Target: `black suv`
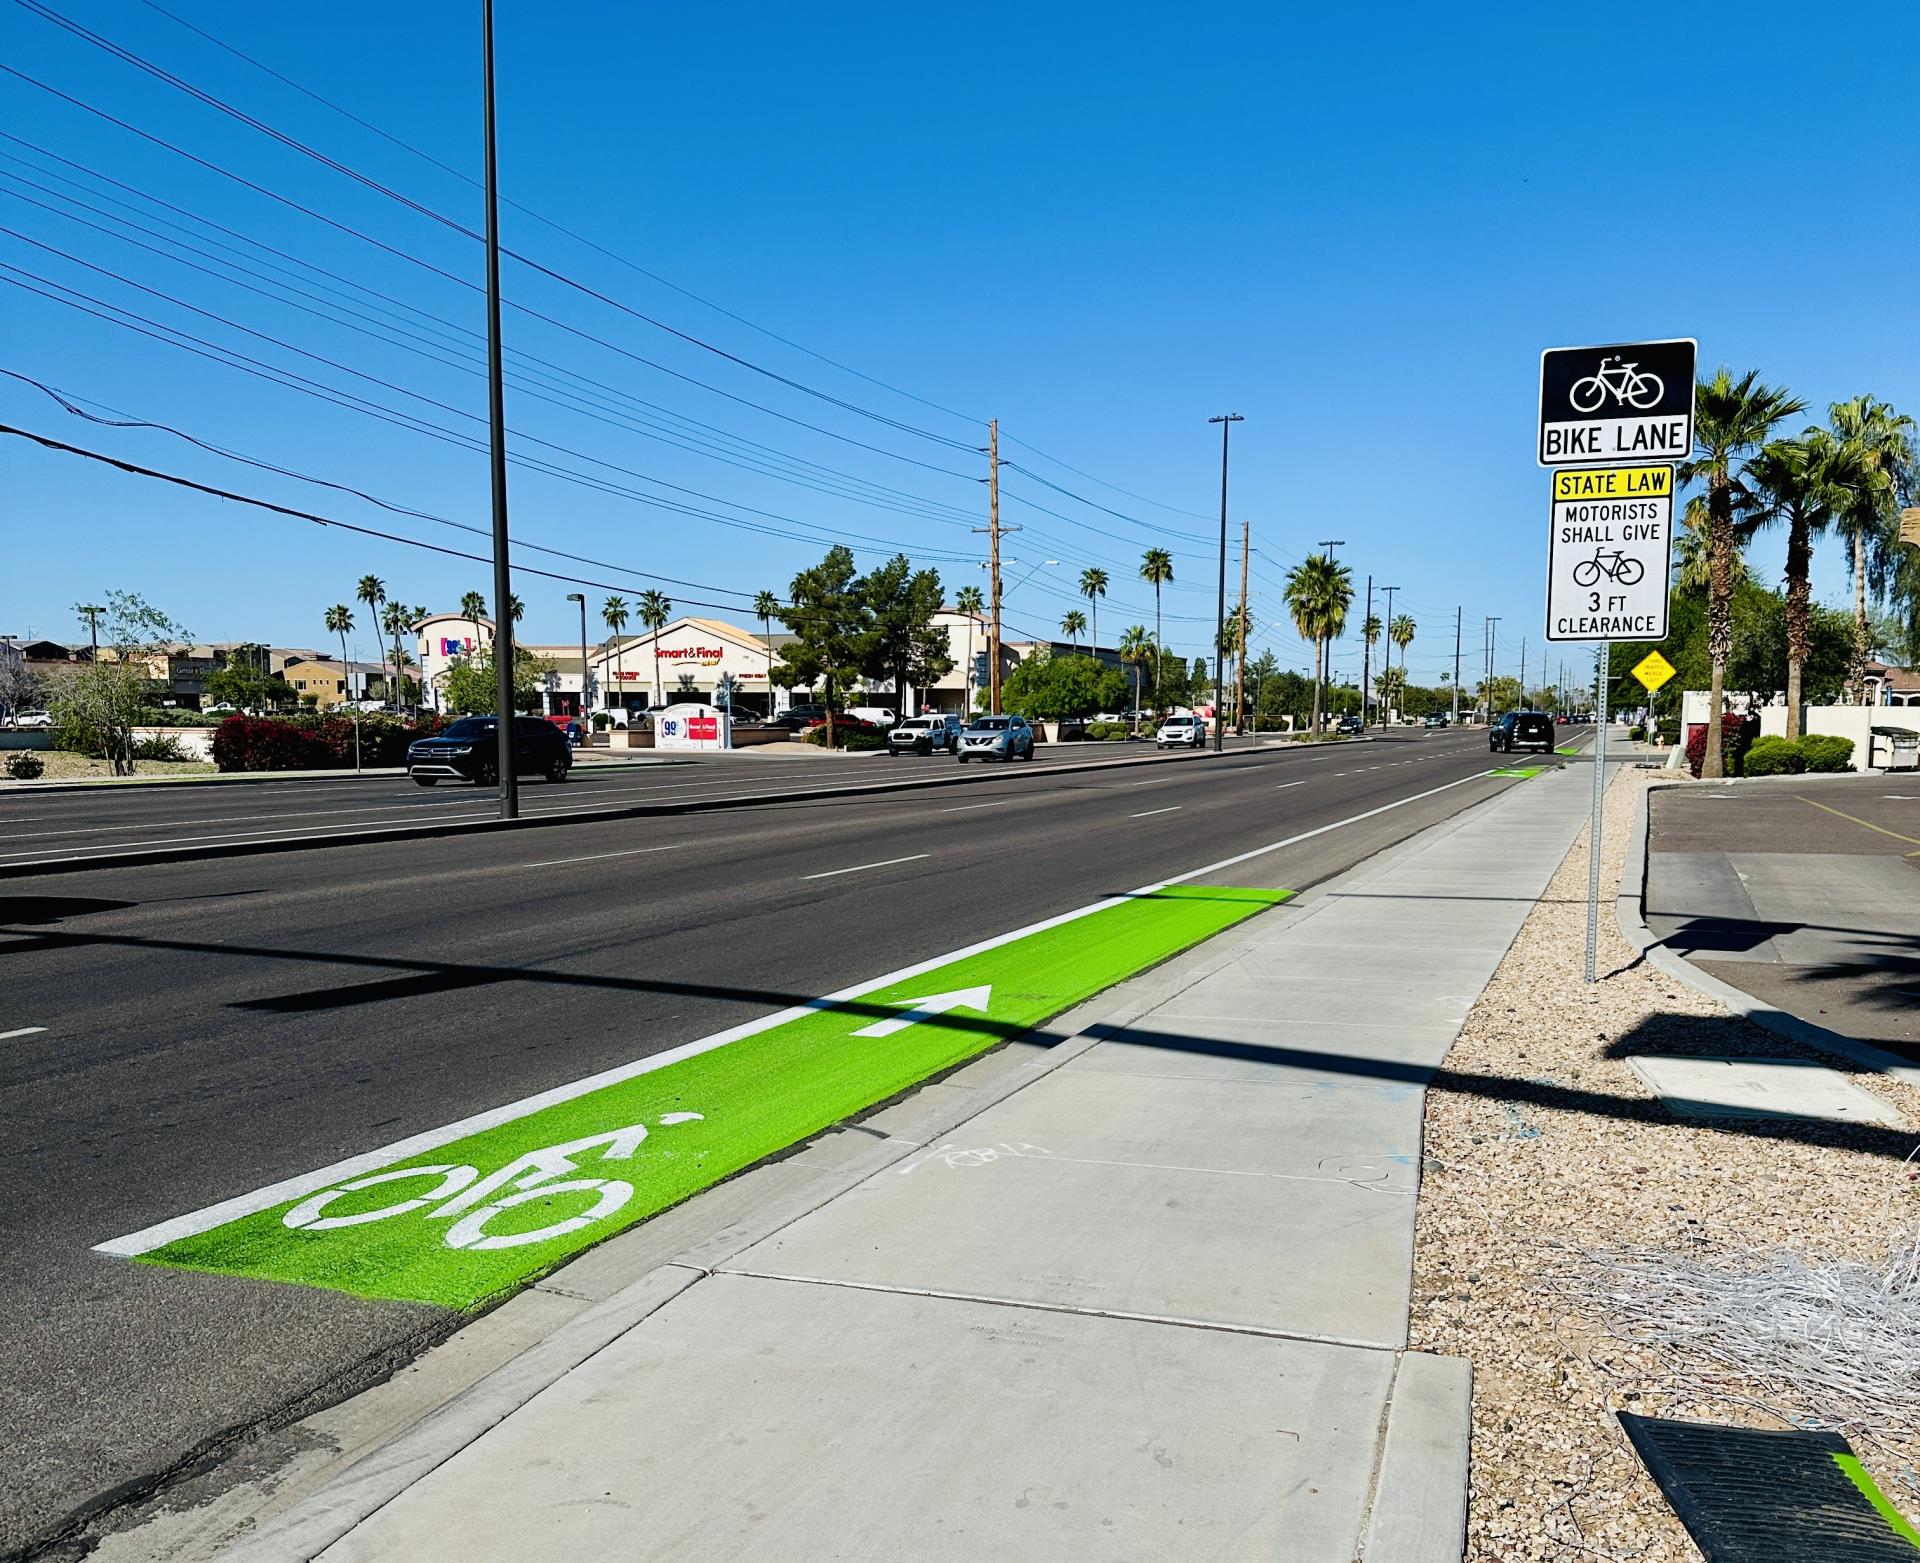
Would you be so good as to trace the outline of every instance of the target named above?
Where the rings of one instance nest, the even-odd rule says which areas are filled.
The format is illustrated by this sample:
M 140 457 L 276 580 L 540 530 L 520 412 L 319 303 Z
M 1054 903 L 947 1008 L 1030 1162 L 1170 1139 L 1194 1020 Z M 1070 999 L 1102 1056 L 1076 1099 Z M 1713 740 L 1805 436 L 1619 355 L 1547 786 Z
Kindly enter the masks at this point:
M 413 742 L 408 748 L 407 773 L 421 786 L 431 786 L 441 779 L 463 780 L 487 787 L 498 785 L 498 731 L 496 718 L 490 716 L 464 716 L 439 734 Z M 564 733 L 557 725 L 538 718 L 515 716 L 515 774 L 539 774 L 556 783 L 567 780 L 573 757 Z
M 1521 749 L 1536 749 L 1543 754 L 1553 753 L 1556 743 L 1554 725 L 1551 717 L 1543 713 L 1529 711 L 1504 714 L 1489 729 L 1489 751 L 1511 753 Z

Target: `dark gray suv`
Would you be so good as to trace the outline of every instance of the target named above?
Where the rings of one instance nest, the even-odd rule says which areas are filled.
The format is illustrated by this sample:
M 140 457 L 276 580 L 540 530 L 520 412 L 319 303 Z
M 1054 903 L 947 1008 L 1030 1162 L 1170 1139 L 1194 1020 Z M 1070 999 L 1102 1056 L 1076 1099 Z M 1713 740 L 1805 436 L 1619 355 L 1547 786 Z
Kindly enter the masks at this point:
M 1511 753 L 1524 749 L 1536 749 L 1543 754 L 1551 754 L 1557 746 L 1552 718 L 1540 712 L 1510 712 L 1499 718 L 1489 730 L 1489 751 Z

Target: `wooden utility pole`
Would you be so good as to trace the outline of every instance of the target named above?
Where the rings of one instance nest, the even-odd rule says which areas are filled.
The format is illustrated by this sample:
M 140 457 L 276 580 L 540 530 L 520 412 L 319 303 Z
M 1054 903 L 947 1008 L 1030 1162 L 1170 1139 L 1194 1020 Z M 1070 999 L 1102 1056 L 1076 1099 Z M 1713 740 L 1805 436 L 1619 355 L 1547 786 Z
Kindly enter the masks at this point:
M 1235 709 L 1237 722 L 1244 727 L 1245 719 L 1244 704 L 1247 658 L 1248 622 L 1247 608 L 1250 525 L 1243 520 L 1242 567 L 1238 616 L 1239 632 L 1239 653 Z
M 990 712 L 998 716 L 1001 710 L 1001 610 L 1002 584 L 1000 562 L 999 488 L 996 419 L 990 421 L 989 468 L 989 505 L 991 620 L 989 639 L 990 679 Z

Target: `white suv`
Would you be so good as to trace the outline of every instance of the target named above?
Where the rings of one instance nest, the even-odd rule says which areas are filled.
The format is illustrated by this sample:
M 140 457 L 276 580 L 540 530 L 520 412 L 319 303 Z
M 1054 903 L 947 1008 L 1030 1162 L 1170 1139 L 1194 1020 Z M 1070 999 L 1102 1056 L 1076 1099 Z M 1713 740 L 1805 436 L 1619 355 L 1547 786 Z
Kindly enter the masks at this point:
M 1160 749 L 1178 746 L 1197 748 L 1203 747 L 1207 741 L 1207 724 L 1203 718 L 1187 715 L 1175 715 L 1167 718 L 1159 725 L 1156 735 L 1156 744 Z

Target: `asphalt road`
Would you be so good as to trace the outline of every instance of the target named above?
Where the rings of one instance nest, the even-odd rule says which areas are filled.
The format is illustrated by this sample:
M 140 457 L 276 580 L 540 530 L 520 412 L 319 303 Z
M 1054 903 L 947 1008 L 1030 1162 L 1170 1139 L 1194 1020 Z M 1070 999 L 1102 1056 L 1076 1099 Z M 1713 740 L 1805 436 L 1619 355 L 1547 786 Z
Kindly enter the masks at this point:
M 147 1482 L 223 1434 L 291 1406 L 347 1393 L 448 1326 L 438 1309 L 114 1260 L 89 1251 L 101 1241 L 1103 897 L 1294 837 L 1310 837 L 1211 874 L 1210 881 L 1303 888 L 1517 781 L 1491 777 L 1483 733 L 1453 732 L 1080 773 L 1063 764 L 985 768 L 962 786 L 676 815 L 594 817 L 533 831 L 340 844 L 291 853 L 85 870 L 0 883 L 0 1169 L 0 1318 L 10 1350 L 0 1365 L 0 1553 L 30 1545 L 106 1495 Z M 355 784 L 354 808 L 434 796 L 398 780 Z M 164 808 L 206 808 L 167 794 Z M 88 807 L 143 806 L 120 796 Z

